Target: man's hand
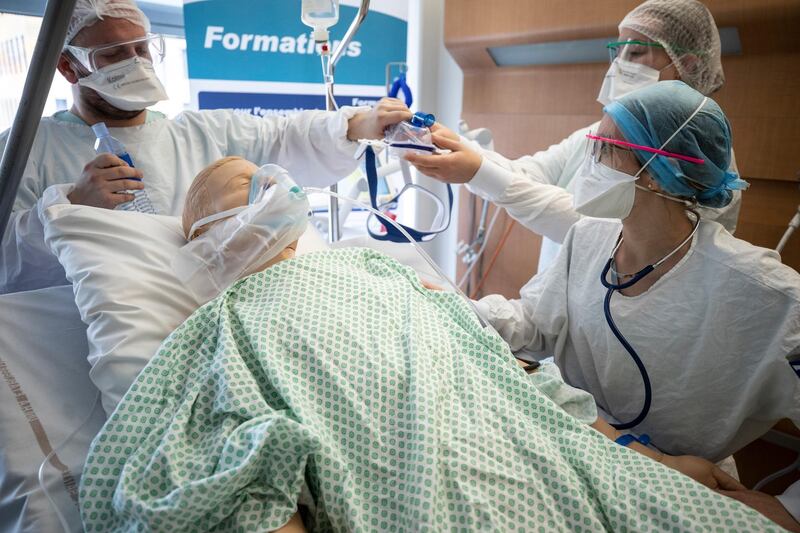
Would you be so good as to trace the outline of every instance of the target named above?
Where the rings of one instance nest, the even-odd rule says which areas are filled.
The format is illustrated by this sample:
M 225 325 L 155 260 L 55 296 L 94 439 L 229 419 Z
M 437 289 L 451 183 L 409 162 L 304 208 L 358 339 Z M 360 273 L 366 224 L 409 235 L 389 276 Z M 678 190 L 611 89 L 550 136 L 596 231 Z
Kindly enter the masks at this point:
M 129 166 L 122 160 L 114 155 L 106 153 L 98 156 L 86 165 L 73 190 L 67 196 L 70 203 L 112 209 L 120 204 L 134 200 L 134 195 L 122 191 L 144 189 L 142 181 L 136 181 L 142 179 L 142 171 Z
M 411 163 L 418 171 L 425 175 L 447 183 L 465 183 L 470 181 L 480 168 L 482 161 L 482 156 L 457 140 L 453 140 L 447 133 L 438 131 L 432 135 L 434 144 L 440 148 L 452 150 L 446 154 L 421 155 L 413 154 L 406 155 L 405 159 Z M 442 127 L 450 133 L 452 132 Z
M 704 485 L 712 489 L 723 489 L 727 491 L 743 491 L 747 489 L 738 481 L 723 471 L 713 463 L 705 459 L 699 457 L 687 455 L 675 456 L 664 455 L 661 462 L 667 466 L 684 474 L 694 479 Z
M 394 98 L 382 98 L 372 110 L 357 114 L 350 119 L 348 125 L 347 138 L 352 141 L 356 141 L 360 139 L 379 139 L 383 138 L 385 129 L 390 126 L 405 120 L 409 120 L 412 114 L 406 105 L 398 99 Z
M 752 508 L 787 530 L 800 533 L 800 524 L 790 515 L 777 498 L 762 492 L 747 490 L 738 490 L 734 491 L 724 490 L 718 490 L 718 492 L 739 501 Z

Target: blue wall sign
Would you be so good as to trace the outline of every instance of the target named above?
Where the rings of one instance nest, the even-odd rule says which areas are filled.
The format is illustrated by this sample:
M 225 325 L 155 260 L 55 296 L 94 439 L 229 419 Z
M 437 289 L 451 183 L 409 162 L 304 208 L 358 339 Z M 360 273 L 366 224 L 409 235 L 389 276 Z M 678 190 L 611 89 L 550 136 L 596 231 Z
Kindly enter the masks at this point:
M 220 108 L 289 110 L 294 109 L 324 108 L 324 88 L 319 53 L 308 28 L 300 20 L 301 0 L 203 0 L 187 2 L 184 7 L 188 68 L 194 98 L 200 109 Z M 385 84 L 385 71 L 387 63 L 407 60 L 407 20 L 386 12 L 407 14 L 407 0 L 383 0 L 394 5 L 389 9 L 372 8 L 336 67 L 336 85 L 347 85 L 347 96 L 337 96 L 337 101 L 348 104 L 361 96 L 375 102 Z M 337 45 L 358 11 L 354 6 L 340 5 L 339 22 L 330 29 L 332 45 Z M 362 86 L 363 90 L 353 90 L 353 86 Z M 381 1 L 372 0 L 373 6 Z M 258 95 L 271 95 L 263 99 Z

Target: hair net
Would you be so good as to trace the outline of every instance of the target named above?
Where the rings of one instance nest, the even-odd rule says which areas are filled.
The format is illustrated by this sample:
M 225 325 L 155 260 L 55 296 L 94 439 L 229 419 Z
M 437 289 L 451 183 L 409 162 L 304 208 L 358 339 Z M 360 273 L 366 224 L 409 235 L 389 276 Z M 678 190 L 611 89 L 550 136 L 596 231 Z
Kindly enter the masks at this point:
M 705 103 L 690 121 L 664 146 L 663 150 L 706 160 L 704 164 L 697 164 L 659 155 L 654 158 L 652 153 L 634 149 L 634 153 L 643 165 L 653 158 L 646 169 L 666 193 L 680 197 L 696 199 L 701 205 L 712 207 L 724 207 L 731 201 L 733 190 L 746 188 L 748 184 L 728 169 L 730 164 L 732 141 L 730 126 L 720 107 L 711 99 L 704 96 L 681 81 L 674 80 L 660 82 L 627 94 L 604 108 L 604 112 L 610 116 L 628 142 L 659 149 L 698 108 L 705 99 Z
M 627 14 L 620 24 L 618 29 L 626 28 L 640 33 L 661 45 L 674 63 L 683 81 L 704 94 L 708 95 L 721 87 L 725 80 L 720 58 L 721 52 L 720 37 L 713 17 L 705 5 L 696 0 L 647 0 Z M 694 63 L 680 60 L 686 54 L 693 54 L 699 60 Z
M 69 25 L 65 41 L 65 45 L 69 44 L 82 29 L 92 25 L 105 17 L 119 18 L 124 19 L 144 28 L 145 32 L 150 32 L 150 23 L 147 17 L 137 6 L 134 0 L 77 0 Z

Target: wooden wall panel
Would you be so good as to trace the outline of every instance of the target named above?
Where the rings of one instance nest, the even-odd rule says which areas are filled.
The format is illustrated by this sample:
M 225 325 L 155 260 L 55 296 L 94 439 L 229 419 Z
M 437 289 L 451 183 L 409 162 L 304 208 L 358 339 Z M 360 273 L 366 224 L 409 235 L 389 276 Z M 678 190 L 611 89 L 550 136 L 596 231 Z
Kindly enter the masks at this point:
M 796 183 L 758 179 L 750 179 L 751 187 L 743 196 L 742 207 L 736 236 L 756 245 L 772 249 L 776 246 L 784 233 L 788 223 L 796 211 L 800 202 L 800 186 Z M 800 270 L 800 232 L 795 232 L 782 253 L 782 261 L 796 270 Z
M 446 0 L 445 38 L 448 49 L 464 71 L 463 115 L 471 127 L 488 127 L 494 132 L 496 149 L 508 157 L 517 157 L 547 148 L 573 131 L 601 119 L 601 107 L 595 100 L 608 64 L 561 65 L 506 68 L 496 67 L 485 49 L 489 46 L 615 36 L 617 24 L 639 0 L 509 0 Z M 753 185 L 745 194 L 737 236 L 761 246 L 774 247 L 800 200 L 797 183 L 800 178 L 800 41 L 795 36 L 800 23 L 800 0 L 706 0 L 719 26 L 738 28 L 744 55 L 723 57 L 727 85 L 714 96 L 731 120 L 739 170 Z M 517 296 L 520 286 L 537 270 L 539 237 L 516 226 L 481 292 Z M 783 257 L 785 263 L 800 270 L 800 234 L 791 241 Z M 460 219 L 460 238 L 467 241 L 471 235 L 466 207 Z M 502 231 L 496 229 L 483 262 L 487 262 Z
M 599 37 L 604 37 L 614 33 L 623 17 L 641 2 L 636 0 L 525 0 L 446 0 L 445 36 L 448 47 L 489 42 L 497 44 L 538 42 Z M 776 50 L 798 47 L 795 22 L 800 12 L 800 3 L 796 0 L 704 0 L 719 26 L 738 26 L 746 33 L 752 28 L 752 40 L 746 40 L 747 46 L 772 53 Z M 764 31 L 775 27 L 779 31 Z

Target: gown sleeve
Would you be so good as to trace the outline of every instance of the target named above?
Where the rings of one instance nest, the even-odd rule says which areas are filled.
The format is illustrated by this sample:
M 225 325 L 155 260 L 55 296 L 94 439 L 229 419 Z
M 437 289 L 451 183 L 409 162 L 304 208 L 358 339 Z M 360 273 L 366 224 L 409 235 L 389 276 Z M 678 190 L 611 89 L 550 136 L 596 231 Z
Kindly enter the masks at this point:
M 478 311 L 484 319 L 488 321 L 508 344 L 513 352 L 524 350 L 531 352 L 538 358 L 545 358 L 554 354 L 557 346 L 565 342 L 568 334 L 567 295 L 567 288 L 574 232 L 574 228 L 569 230 L 563 246 L 553 266 L 542 273 L 536 275 L 520 290 L 520 299 L 507 299 L 500 295 L 489 295 L 476 302 Z
M 259 165 L 273 163 L 285 167 L 299 184 L 305 186 L 326 187 L 353 173 L 358 164 L 354 157 L 358 144 L 347 139 L 348 121 L 355 115 L 368 109 L 364 107 L 343 107 L 337 112 L 316 111 L 303 111 L 287 117 L 268 116 L 261 117 L 224 111 L 206 114 L 209 128 L 221 129 L 226 132 L 223 141 L 227 145 L 224 153 L 241 156 Z
M 559 184 L 565 168 L 575 153 L 585 149 L 585 134 L 588 129 L 581 129 L 546 150 L 514 160 L 510 160 L 495 152 L 479 148 L 475 142 L 470 145 L 482 155 L 482 165 L 467 186 L 470 191 L 506 209 L 510 215 L 528 229 L 561 244 L 570 227 L 581 218 L 573 208 L 572 195 Z

